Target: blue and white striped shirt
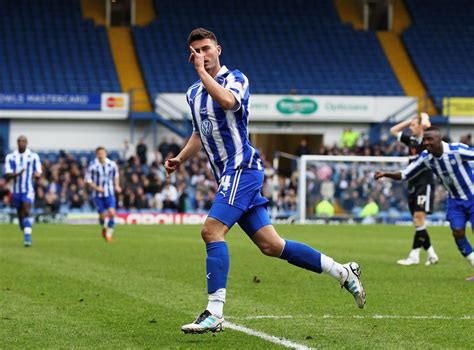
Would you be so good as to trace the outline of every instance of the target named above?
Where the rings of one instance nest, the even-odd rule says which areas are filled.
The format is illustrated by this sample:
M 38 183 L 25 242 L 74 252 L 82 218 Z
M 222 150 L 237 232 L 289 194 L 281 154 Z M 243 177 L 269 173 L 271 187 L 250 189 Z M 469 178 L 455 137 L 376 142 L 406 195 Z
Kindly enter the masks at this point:
M 225 110 L 209 95 L 200 79 L 187 90 L 186 98 L 191 110 L 194 132 L 199 134 L 204 149 L 208 157 L 217 183 L 223 175 L 243 167 L 262 170 L 263 168 L 258 150 L 250 142 L 248 132 L 249 104 L 249 82 L 246 76 L 237 70 L 230 71 L 223 65 L 214 79 L 234 95 L 237 102 L 233 110 Z
M 31 151 L 30 149 L 27 149 L 22 153 L 15 151 L 7 155 L 5 159 L 5 174 L 18 174 L 22 169 L 26 169 L 21 175 L 14 178 L 13 183 L 13 188 L 12 190 L 13 194 L 34 194 L 35 190 L 34 185 L 34 177 L 36 172 L 40 176 L 42 172 L 41 162 L 38 154 Z
M 431 169 L 436 176 L 440 179 L 442 183 L 449 193 L 450 198 L 464 200 L 474 200 L 474 173 L 469 163 L 474 160 L 474 148 L 471 148 L 464 144 L 460 143 L 449 143 L 443 142 L 443 154 L 438 158 L 424 150 L 417 159 L 409 165 L 406 169 L 402 170 L 402 179 L 410 179 L 414 177 L 421 171 L 427 168 Z
M 104 192 L 102 193 L 94 191 L 94 195 L 97 197 L 105 197 L 114 196 L 114 183 L 115 179 L 119 177 L 119 172 L 116 163 L 111 160 L 107 158 L 103 164 L 96 158 L 95 160 L 91 162 L 88 168 L 86 173 L 85 180 L 88 183 L 93 183 L 100 187 L 104 188 Z

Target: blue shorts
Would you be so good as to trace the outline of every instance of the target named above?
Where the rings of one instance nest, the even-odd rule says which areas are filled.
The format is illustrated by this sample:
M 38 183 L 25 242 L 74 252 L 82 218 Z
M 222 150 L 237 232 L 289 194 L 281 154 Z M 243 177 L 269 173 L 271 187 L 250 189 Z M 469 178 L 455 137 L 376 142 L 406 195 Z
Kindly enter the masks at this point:
M 271 224 L 271 222 L 266 208 L 268 200 L 261 195 L 261 190 L 263 185 L 264 175 L 263 171 L 254 169 L 242 168 L 222 176 L 216 196 L 208 216 L 220 221 L 230 228 L 237 222 L 250 237 L 262 227 Z
M 13 206 L 17 209 L 21 209 L 23 205 L 23 203 L 28 203 L 32 205 L 30 206 L 33 206 L 35 197 L 35 193 L 14 193 L 12 198 L 12 202 Z
M 97 210 L 99 213 L 103 213 L 109 209 L 111 208 L 114 209 L 116 208 L 116 200 L 114 196 L 109 196 L 107 197 L 97 197 L 95 198 L 95 202 Z
M 448 203 L 446 215 L 446 220 L 450 222 L 451 229 L 462 229 L 466 227 L 467 220 L 471 222 L 471 226 L 474 231 L 474 198 L 467 200 L 459 200 L 448 198 Z

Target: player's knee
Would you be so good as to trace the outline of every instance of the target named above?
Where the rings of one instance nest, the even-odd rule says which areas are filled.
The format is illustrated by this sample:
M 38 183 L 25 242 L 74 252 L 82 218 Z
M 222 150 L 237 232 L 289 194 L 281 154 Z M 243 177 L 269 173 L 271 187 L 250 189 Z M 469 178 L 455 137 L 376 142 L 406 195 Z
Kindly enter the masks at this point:
M 425 213 L 423 212 L 415 212 L 413 216 L 413 222 L 416 227 L 419 227 L 425 225 Z
M 465 236 L 465 230 L 463 229 L 454 229 L 452 230 L 453 236 L 456 239 L 463 239 Z
M 225 235 L 221 234 L 215 230 L 214 230 L 210 227 L 206 225 L 202 228 L 201 232 L 201 236 L 204 241 L 204 242 L 209 243 L 223 240 L 224 236 Z
M 279 257 L 281 254 L 283 249 L 283 245 L 279 242 L 264 242 L 259 244 L 259 247 L 262 253 L 267 256 L 275 257 Z

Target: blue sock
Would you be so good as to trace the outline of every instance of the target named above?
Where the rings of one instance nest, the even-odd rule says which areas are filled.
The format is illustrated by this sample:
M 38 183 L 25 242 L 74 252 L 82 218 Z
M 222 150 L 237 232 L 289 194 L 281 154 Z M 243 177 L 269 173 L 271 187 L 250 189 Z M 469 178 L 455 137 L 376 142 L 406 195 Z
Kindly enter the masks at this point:
M 110 228 L 114 228 L 115 222 L 114 223 L 114 218 L 113 217 L 109 218 L 109 219 L 107 227 Z
M 25 217 L 23 220 L 23 231 L 25 235 L 30 235 L 32 232 L 33 218 L 31 217 Z
M 467 238 L 468 237 L 465 237 L 461 239 L 455 239 L 456 245 L 457 245 L 459 250 L 464 257 L 465 257 L 472 253 L 473 251 L 472 247 Z
M 209 294 L 213 293 L 219 289 L 226 288 L 226 284 L 229 270 L 229 253 L 227 243 L 224 241 L 206 243 L 207 258 L 206 263 L 207 282 L 208 290 Z
M 307 245 L 302 243 L 289 240 L 285 240 L 285 246 L 280 258 L 288 261 L 288 263 L 292 264 L 299 267 L 319 273 L 323 272 L 322 271 L 321 264 L 321 253 Z

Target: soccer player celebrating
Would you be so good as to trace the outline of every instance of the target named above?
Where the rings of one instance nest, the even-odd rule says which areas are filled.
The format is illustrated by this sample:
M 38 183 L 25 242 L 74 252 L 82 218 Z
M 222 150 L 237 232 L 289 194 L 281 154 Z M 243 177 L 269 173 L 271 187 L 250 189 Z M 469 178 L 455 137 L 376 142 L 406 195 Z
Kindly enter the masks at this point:
M 238 70 L 231 71 L 220 64 L 219 57 L 222 51 L 213 32 L 199 28 L 192 31 L 187 39 L 190 50 L 189 60 L 193 65 L 200 79 L 187 90 L 186 98 L 191 110 L 193 125 L 193 133 L 184 147 L 177 156 L 166 161 L 165 165 L 168 175 L 174 172 L 181 164 L 204 148 L 219 187 L 208 216 L 200 233 L 206 245 L 207 256 L 206 264 L 208 295 L 208 304 L 206 310 L 192 323 L 184 325 L 181 329 L 186 333 L 196 333 L 217 332 L 223 329 L 223 309 L 226 298 L 226 286 L 229 269 L 229 252 L 224 236 L 236 222 L 260 249 L 263 254 L 285 260 L 294 265 L 318 273 L 325 272 L 334 278 L 351 293 L 359 307 L 363 309 L 365 302 L 365 292 L 360 279 L 360 269 L 358 263 L 352 262 L 342 265 L 329 257 L 302 243 L 282 239 L 271 224 L 267 210 L 267 200 L 261 194 L 264 176 L 263 167 L 258 150 L 249 142 L 247 125 L 249 116 L 249 80 Z
M 13 180 L 13 199 L 12 203 L 17 210 L 19 225 L 24 235 L 24 247 L 31 247 L 32 241 L 31 237 L 32 233 L 33 220 L 31 213 L 34 202 L 35 195 L 34 180 L 39 178 L 42 173 L 42 169 L 40 159 L 38 155 L 27 148 L 28 142 L 26 136 L 20 135 L 17 140 L 18 150 L 7 155 L 5 159 L 5 172 L 7 181 Z
M 105 240 L 109 242 L 112 240 L 115 223 L 114 219 L 115 215 L 115 209 L 116 205 L 115 192 L 120 193 L 121 189 L 119 181 L 119 172 L 116 163 L 107 158 L 107 153 L 104 147 L 98 147 L 96 150 L 96 159 L 89 164 L 85 179 L 87 184 L 93 189 L 96 207 L 99 214 L 99 222 L 102 228 L 102 235 Z M 108 221 L 106 224 L 106 219 L 108 216 Z
M 450 224 L 456 245 L 461 253 L 467 260 L 472 267 L 474 267 L 474 252 L 465 234 L 466 223 L 469 219 L 473 228 L 474 226 L 474 174 L 469 162 L 474 160 L 474 149 L 462 143 L 447 143 L 442 140 L 441 134 L 439 129 L 435 127 L 429 127 L 424 131 L 423 142 L 425 149 L 414 162 L 413 162 L 405 169 L 399 172 L 383 172 L 377 171 L 374 176 L 376 180 L 385 177 L 397 180 L 408 180 L 412 179 L 425 169 L 429 169 L 439 178 L 449 194 L 447 212 L 446 217 Z
M 410 210 L 416 230 L 411 251 L 406 259 L 397 260 L 397 263 L 401 265 L 410 265 L 419 264 L 420 252 L 422 247 L 426 250 L 428 255 L 425 265 L 432 265 L 437 263 L 439 259 L 431 243 L 425 224 L 426 214 L 431 213 L 434 199 L 434 188 L 435 184 L 433 175 L 430 169 L 426 168 L 408 181 L 408 202 Z M 403 143 L 409 147 L 410 156 L 409 161 L 411 164 L 424 149 L 423 142 L 423 130 L 431 126 L 428 114 L 422 112 L 419 116 L 401 122 L 390 129 L 391 134 L 395 136 Z M 403 130 L 409 127 L 411 133 L 408 133 Z

